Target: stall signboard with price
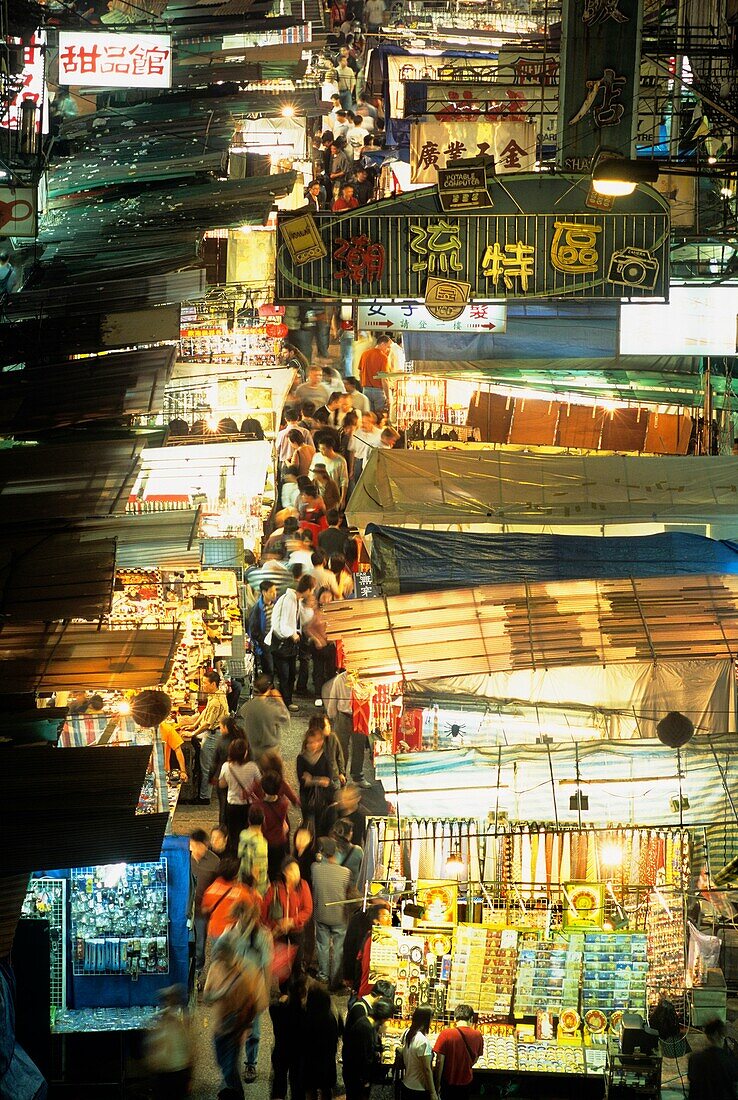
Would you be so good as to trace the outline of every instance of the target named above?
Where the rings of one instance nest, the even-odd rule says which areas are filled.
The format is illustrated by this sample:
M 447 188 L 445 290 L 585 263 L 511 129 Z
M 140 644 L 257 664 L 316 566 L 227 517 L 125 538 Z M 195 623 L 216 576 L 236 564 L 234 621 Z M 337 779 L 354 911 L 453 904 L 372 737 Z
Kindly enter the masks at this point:
M 570 175 L 543 178 L 537 173 L 513 173 L 502 180 L 486 175 L 487 206 L 468 209 L 463 190 L 456 211 L 448 207 L 436 188 L 428 188 L 373 204 L 369 214 L 361 209 L 339 215 L 317 214 L 314 219 L 326 256 L 298 263 L 283 241 L 277 255 L 277 293 L 281 300 L 345 299 L 426 301 L 427 288 L 441 280 L 458 286 L 469 284 L 468 300 L 564 298 L 593 299 L 667 299 L 669 283 L 669 203 L 656 191 L 643 185 L 605 210 L 592 198 L 589 179 Z M 477 168 L 478 161 L 453 169 Z

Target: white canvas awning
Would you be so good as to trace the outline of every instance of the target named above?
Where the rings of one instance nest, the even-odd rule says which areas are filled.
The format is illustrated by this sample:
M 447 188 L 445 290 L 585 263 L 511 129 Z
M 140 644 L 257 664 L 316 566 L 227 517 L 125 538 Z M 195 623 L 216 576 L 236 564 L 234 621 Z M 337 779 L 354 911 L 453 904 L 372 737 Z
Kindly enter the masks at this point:
M 738 460 L 732 456 L 644 457 L 609 455 L 542 455 L 503 451 L 402 451 L 374 449 L 348 504 L 349 521 L 363 531 L 370 522 L 397 526 L 486 527 L 490 529 L 572 532 L 574 528 L 598 530 L 608 525 L 630 525 L 640 533 L 662 531 L 665 524 L 707 524 L 735 520 L 738 507 Z

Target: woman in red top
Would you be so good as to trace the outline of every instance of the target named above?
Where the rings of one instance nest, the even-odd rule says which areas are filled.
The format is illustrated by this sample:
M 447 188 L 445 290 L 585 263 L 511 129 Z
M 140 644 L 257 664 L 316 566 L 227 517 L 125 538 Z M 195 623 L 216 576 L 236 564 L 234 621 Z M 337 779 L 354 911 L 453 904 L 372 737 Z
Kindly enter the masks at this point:
M 275 954 L 278 944 L 294 950 L 294 960 L 291 970 L 296 973 L 302 969 L 303 961 L 303 940 L 305 928 L 312 915 L 313 909 L 312 897 L 308 885 L 301 877 L 298 862 L 290 855 L 284 862 L 278 879 L 269 887 L 262 903 L 262 920 L 265 926 L 271 930 L 275 941 Z
M 218 876 L 203 894 L 202 909 L 203 915 L 209 916 L 208 929 L 208 938 L 213 942 L 236 922 L 231 912 L 237 904 L 251 902 L 255 899 L 261 901 L 259 893 L 238 880 L 240 865 L 239 860 L 234 858 L 222 858 Z

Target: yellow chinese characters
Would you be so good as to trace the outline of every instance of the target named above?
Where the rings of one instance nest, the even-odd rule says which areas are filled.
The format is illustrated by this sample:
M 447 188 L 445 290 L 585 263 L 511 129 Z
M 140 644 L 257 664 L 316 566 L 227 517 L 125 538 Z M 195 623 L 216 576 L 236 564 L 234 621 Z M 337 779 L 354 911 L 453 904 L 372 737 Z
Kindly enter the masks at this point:
M 482 259 L 482 271 L 484 276 L 492 280 L 496 286 L 502 277 L 507 290 L 514 290 L 514 279 L 519 279 L 522 291 L 527 292 L 530 279 L 534 278 L 534 247 L 519 241 L 507 245 L 502 249 L 499 242 L 495 240 L 493 244 L 488 245 Z
M 564 274 L 575 275 L 591 274 L 597 271 L 599 256 L 597 248 L 597 234 L 601 232 L 601 226 L 555 220 L 554 225 L 555 230 L 550 249 L 550 258 L 552 266 L 558 271 Z

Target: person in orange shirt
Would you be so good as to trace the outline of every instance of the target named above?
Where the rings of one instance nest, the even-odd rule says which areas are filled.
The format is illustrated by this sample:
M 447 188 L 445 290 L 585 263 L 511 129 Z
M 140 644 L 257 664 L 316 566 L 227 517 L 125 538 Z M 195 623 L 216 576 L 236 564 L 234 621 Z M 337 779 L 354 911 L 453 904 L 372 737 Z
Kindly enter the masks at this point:
M 359 362 L 360 379 L 364 393 L 370 402 L 373 410 L 377 411 L 385 407 L 387 396 L 387 390 L 385 381 L 377 376 L 382 372 L 387 372 L 390 368 L 389 364 L 392 347 L 392 342 L 390 336 L 383 333 L 378 336 L 375 346 L 364 351 Z
M 174 721 L 163 721 L 159 727 L 159 734 L 164 745 L 165 768 L 168 773 L 172 767 L 171 756 L 174 755 L 180 771 L 180 779 L 182 783 L 187 782 L 188 776 L 182 750 L 183 739 L 179 733 Z
M 261 895 L 256 891 L 238 880 L 240 861 L 236 858 L 222 858 L 218 876 L 206 890 L 202 900 L 202 913 L 209 918 L 208 925 L 208 939 L 212 942 L 220 936 L 234 924 L 233 909 L 238 903 L 252 903 L 256 900 L 261 904 Z

